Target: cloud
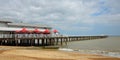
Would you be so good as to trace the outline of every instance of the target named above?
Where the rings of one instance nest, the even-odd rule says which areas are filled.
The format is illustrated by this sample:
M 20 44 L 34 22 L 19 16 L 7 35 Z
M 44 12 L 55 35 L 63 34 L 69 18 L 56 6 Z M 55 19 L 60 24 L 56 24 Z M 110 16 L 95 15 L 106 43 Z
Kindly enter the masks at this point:
M 5 18 L 9 18 L 7 19 L 13 20 L 17 22 L 24 21 L 26 23 L 48 24 L 49 25 L 60 30 L 64 33 L 67 31 L 72 32 L 75 32 L 79 34 L 82 32 L 89 32 L 95 29 L 100 29 L 94 26 L 97 26 L 98 24 L 104 26 L 108 26 L 108 25 L 112 27 L 120 24 L 120 13 L 119 0 L 11 0 L 0 0 L 0 18 L 4 19 Z M 110 25 L 114 25 L 112 26 Z M 74 33 L 70 33 L 72 34 Z M 73 30 L 75 31 L 72 31 Z

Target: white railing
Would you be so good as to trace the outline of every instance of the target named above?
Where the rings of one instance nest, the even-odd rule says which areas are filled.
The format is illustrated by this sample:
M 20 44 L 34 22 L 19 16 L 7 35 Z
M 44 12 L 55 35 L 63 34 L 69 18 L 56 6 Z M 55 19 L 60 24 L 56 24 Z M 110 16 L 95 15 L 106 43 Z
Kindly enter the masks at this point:
M 51 34 L 0 34 L 0 38 L 34 38 L 47 37 L 51 37 Z
M 0 38 L 37 38 L 50 37 L 60 37 L 62 35 L 58 34 L 0 34 Z

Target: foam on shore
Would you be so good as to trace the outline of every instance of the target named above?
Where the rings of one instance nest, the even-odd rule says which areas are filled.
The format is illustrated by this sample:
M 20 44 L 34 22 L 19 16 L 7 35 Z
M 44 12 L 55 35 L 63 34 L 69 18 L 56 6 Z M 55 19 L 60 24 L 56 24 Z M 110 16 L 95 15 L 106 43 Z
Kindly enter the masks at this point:
M 96 50 L 88 50 L 76 49 L 63 48 L 59 48 L 59 50 L 65 51 L 69 51 L 72 52 L 70 51 L 75 52 L 79 52 L 85 54 L 93 54 L 106 56 L 115 57 L 120 58 L 120 52 L 116 52 L 108 51 Z

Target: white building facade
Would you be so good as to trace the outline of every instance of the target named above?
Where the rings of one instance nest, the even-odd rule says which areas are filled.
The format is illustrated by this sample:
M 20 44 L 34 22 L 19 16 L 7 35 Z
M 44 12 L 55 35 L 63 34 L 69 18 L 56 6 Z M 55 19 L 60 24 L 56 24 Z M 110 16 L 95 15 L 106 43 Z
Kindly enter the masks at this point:
M 10 21 L 0 21 L 0 31 L 14 31 L 19 30 L 24 27 L 28 29 L 32 29 L 37 28 L 41 30 L 41 31 L 45 31 L 43 30 L 47 29 L 51 30 L 52 28 L 47 25 L 34 24 L 20 23 L 14 23 Z
M 1 21 L 0 19 L 0 36 L 2 39 L 3 35 L 8 34 L 6 35 L 11 34 L 15 34 L 16 31 L 22 30 L 22 28 L 26 28 L 28 31 L 32 31 L 36 29 L 34 28 L 36 28 L 40 31 L 42 32 L 46 30 L 47 28 L 51 33 L 51 34 L 48 35 L 52 36 L 52 31 L 52 27 L 48 26 L 48 25 L 34 24 L 20 23 L 14 23 L 10 21 Z M 41 35 L 42 35 L 42 34 L 41 33 Z

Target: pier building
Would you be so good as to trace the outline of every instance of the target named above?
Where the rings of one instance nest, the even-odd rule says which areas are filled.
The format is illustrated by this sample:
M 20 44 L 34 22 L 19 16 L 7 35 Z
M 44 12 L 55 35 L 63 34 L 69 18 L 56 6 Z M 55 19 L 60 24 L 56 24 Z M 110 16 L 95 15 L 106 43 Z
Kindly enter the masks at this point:
M 91 40 L 103 38 L 105 38 L 108 36 L 66 36 L 60 35 L 58 31 L 57 30 L 53 30 L 53 28 L 48 25 L 39 24 L 35 24 L 21 23 L 15 23 L 10 21 L 6 21 L 0 20 L 0 45 L 8 45 L 12 46 L 10 45 L 17 46 L 48 46 L 63 45 L 67 45 L 67 42 L 85 40 Z

